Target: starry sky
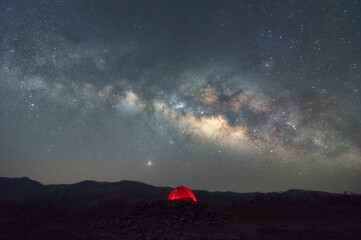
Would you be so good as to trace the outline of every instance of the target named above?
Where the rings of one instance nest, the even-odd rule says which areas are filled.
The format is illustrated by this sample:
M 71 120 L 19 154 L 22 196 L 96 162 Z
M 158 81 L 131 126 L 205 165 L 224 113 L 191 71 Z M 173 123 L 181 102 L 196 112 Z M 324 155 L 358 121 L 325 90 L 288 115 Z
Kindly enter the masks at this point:
M 361 192 L 361 1 L 321 0 L 283 0 L 267 1 L 245 0 L 236 1 L 192 0 L 119 1 L 115 0 L 92 1 L 88 0 L 0 0 L 0 176 L 13 177 L 27 176 L 45 184 L 72 183 L 87 179 L 99 181 L 135 180 L 158 186 L 172 186 L 185 185 L 190 188 L 214 191 L 284 191 L 290 188 L 297 188 L 335 192 Z

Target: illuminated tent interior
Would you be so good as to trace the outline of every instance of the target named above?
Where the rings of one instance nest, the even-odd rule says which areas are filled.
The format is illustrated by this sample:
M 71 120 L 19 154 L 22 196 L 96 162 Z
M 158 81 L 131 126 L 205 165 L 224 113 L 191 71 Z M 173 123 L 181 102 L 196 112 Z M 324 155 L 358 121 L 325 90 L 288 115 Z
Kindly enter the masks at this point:
M 180 187 L 177 187 L 171 191 L 167 198 L 167 200 L 174 200 L 184 202 L 197 202 L 197 201 L 193 193 L 188 188 L 183 186 L 178 186 Z

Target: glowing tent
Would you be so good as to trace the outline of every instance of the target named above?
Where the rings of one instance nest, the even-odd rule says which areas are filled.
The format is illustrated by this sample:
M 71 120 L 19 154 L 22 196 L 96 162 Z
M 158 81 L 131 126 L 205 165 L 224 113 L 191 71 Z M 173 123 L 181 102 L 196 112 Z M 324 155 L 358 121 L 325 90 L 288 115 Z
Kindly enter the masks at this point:
M 174 200 L 184 202 L 197 202 L 197 201 L 194 195 L 188 188 L 183 186 L 178 186 L 180 187 L 177 187 L 171 191 L 167 198 L 167 200 Z

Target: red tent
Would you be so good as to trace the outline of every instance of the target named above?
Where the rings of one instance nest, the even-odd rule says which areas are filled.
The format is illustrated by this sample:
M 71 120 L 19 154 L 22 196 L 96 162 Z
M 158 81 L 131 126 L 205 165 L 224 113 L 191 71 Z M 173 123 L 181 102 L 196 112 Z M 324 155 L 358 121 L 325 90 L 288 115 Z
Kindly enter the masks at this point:
M 197 201 L 194 195 L 188 188 L 183 186 L 178 186 L 180 187 L 177 187 L 171 191 L 167 198 L 167 200 L 175 200 L 185 202 L 197 202 Z

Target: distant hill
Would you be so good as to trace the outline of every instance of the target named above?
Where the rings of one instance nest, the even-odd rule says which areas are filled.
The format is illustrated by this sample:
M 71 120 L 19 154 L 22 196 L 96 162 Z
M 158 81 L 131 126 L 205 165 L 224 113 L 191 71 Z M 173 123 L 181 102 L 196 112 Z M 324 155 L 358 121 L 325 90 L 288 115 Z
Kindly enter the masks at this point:
M 0 199 L 26 199 L 32 196 L 33 195 L 37 194 L 44 190 L 46 187 L 42 184 L 26 177 L 18 178 L 10 178 L 0 177 Z
M 46 206 L 50 207 L 57 206 L 82 207 L 93 206 L 103 204 L 128 204 L 138 202 L 165 200 L 172 188 L 168 187 L 157 187 L 143 183 L 134 181 L 107 182 L 85 181 L 73 184 L 45 185 L 25 177 L 21 178 L 10 178 L 0 177 L 0 202 L 18 203 L 27 205 Z M 192 190 L 196 197 L 199 203 L 207 205 L 233 206 L 251 204 L 275 205 L 280 204 L 324 204 L 337 206 L 340 205 L 361 205 L 361 195 L 338 194 L 316 191 L 312 191 L 292 189 L 285 192 L 261 193 L 211 192 L 200 190 Z
M 45 204 L 52 205 L 57 204 L 73 206 L 85 206 L 116 202 L 119 203 L 125 203 L 147 201 L 153 201 L 165 199 L 171 189 L 166 187 L 157 187 L 134 181 L 107 182 L 85 181 L 73 184 L 44 185 L 26 177 L 20 178 L 8 178 L 0 177 L 0 201 L 14 202 L 34 205 Z

